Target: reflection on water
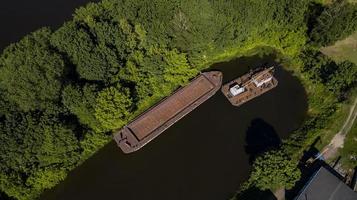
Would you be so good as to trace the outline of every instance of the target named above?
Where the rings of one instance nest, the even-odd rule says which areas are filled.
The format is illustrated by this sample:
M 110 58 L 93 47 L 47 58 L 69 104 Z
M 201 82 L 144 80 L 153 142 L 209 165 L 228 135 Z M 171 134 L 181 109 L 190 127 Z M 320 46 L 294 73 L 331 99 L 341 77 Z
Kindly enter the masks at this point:
M 277 68 L 276 74 L 279 84 L 275 89 L 239 107 L 233 107 L 220 91 L 207 101 L 140 150 L 131 154 L 123 154 L 113 141 L 106 146 L 90 159 L 71 173 L 65 181 L 52 190 L 46 192 L 43 196 L 43 200 L 86 200 L 109 199 L 137 200 L 141 199 L 152 200 L 187 200 L 200 199 L 211 200 L 228 199 L 248 177 L 250 168 L 249 161 L 256 154 L 268 148 L 262 144 L 267 141 L 270 146 L 275 146 L 284 138 L 301 124 L 307 109 L 306 96 L 303 88 L 297 79 L 281 68 Z M 218 69 L 224 73 L 224 83 L 248 71 L 250 67 L 260 66 L 265 63 L 274 64 L 272 57 L 249 57 L 214 65 L 211 69 Z

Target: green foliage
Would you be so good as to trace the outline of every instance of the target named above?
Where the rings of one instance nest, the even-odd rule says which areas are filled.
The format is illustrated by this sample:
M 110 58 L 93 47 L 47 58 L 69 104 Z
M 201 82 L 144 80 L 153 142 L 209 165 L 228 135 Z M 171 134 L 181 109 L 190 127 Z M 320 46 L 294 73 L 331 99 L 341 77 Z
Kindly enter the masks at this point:
M 351 88 L 356 85 L 357 81 L 357 65 L 348 61 L 344 62 L 340 63 L 339 62 L 338 67 L 334 73 L 329 77 L 330 79 L 328 82 L 328 88 L 333 91 L 339 93 L 346 91 L 347 91 Z
M 72 63 L 76 65 L 76 69 L 81 78 L 89 80 L 108 81 L 110 74 L 117 72 L 120 66 L 114 51 L 109 48 L 103 43 L 97 44 L 93 35 L 89 32 L 87 32 L 85 28 L 81 28 L 80 25 L 77 25 L 73 22 L 68 22 L 53 35 L 51 41 L 53 45 L 57 47 L 60 51 L 65 52 L 70 58 Z
M 189 77 L 192 77 L 198 73 L 197 69 L 191 67 L 188 63 L 186 54 L 184 54 L 180 53 L 175 50 L 173 51 L 168 51 L 164 52 L 163 59 L 165 63 L 167 66 L 164 70 L 164 79 L 166 83 L 167 84 L 172 86 L 183 85 L 187 82 Z
M 214 41 L 212 40 L 214 36 L 218 30 L 216 29 L 217 25 L 214 24 L 215 21 L 213 20 L 215 12 L 209 1 L 205 0 L 185 0 L 181 1 L 178 7 L 175 11 L 170 27 L 172 28 L 170 33 L 173 37 L 172 45 L 179 50 L 185 52 L 190 52 L 190 55 L 194 54 L 198 51 L 202 51 L 208 47 L 214 45 Z
M 342 159 L 342 163 L 346 166 L 352 169 L 356 167 L 357 167 L 357 123 L 355 122 L 350 131 L 347 135 L 345 141 L 343 148 L 341 149 L 340 150 L 341 155 Z
M 142 50 L 146 37 L 146 32 L 140 24 L 130 24 L 126 19 L 115 16 L 111 16 L 103 9 L 92 13 L 88 11 L 96 10 L 101 8 L 100 4 L 92 4 L 87 8 L 78 10 L 75 20 L 67 23 L 53 34 L 51 42 L 55 46 L 62 52 L 68 55 L 77 68 L 76 69 L 81 78 L 88 80 L 102 81 L 106 83 L 117 81 L 117 75 L 123 64 L 124 66 L 126 57 L 128 57 L 133 50 Z
M 49 45 L 49 38 L 51 35 L 51 30 L 44 28 L 27 36 L 19 42 L 6 48 L 0 58 L 0 89 L 3 90 L 3 95 L 10 101 L 16 103 L 21 110 L 26 111 L 40 109 L 54 109 L 52 104 L 56 104 L 59 100 L 60 96 L 61 84 L 65 70 L 65 65 L 63 59 L 57 52 L 53 51 Z
M 83 125 L 85 125 L 98 132 L 102 131 L 102 127 L 94 115 L 95 111 L 96 98 L 99 89 L 95 85 L 91 84 L 87 84 L 82 87 L 70 85 L 64 88 L 63 92 L 63 96 L 62 100 L 64 105 L 70 112 L 76 116 Z
M 79 158 L 78 152 L 79 148 L 78 142 L 70 128 L 63 125 L 58 119 L 45 115 L 12 113 L 14 114 L 7 114 L 0 124 L 0 139 L 1 143 L 0 150 L 0 176 L 1 182 L 0 189 L 7 192 L 8 195 L 20 199 L 31 199 L 38 195 L 43 189 L 52 187 L 65 177 L 66 173 L 78 162 Z
M 1 127 L 0 154 L 0 190 L 18 199 L 34 199 L 43 189 L 51 187 L 64 177 L 68 171 L 82 162 L 109 141 L 110 131 L 119 128 L 159 100 L 186 83 L 211 63 L 239 54 L 243 54 L 259 46 L 268 46 L 286 56 L 295 56 L 299 54 L 306 40 L 305 15 L 308 9 L 309 0 L 238 0 L 234 1 L 218 0 L 149 1 L 137 0 L 104 0 L 98 3 L 91 3 L 77 10 L 73 19 L 52 33 L 47 29 L 42 29 L 26 37 L 16 44 L 9 46 L 0 57 L 0 121 Z M 353 76 L 346 77 L 346 81 L 339 79 L 341 75 L 350 74 L 353 69 L 348 65 L 335 70 L 331 77 L 331 84 L 344 89 L 353 84 Z
M 317 23 L 312 30 L 310 37 L 313 42 L 319 46 L 325 46 L 330 45 L 337 41 L 347 37 L 357 30 L 357 6 L 348 2 L 344 0 L 337 0 L 326 8 L 317 19 Z
M 81 161 L 79 162 L 82 162 L 89 158 L 92 155 L 99 149 L 109 142 L 112 138 L 110 136 L 103 134 L 99 133 L 95 133 L 92 131 L 87 133 L 86 133 L 84 138 L 80 142 L 80 146 L 83 151 L 82 150 L 81 157 Z
M 109 87 L 100 92 L 96 100 L 95 115 L 96 119 L 100 122 L 105 129 L 110 130 L 114 130 L 122 127 L 128 121 L 128 117 L 130 113 L 130 109 L 132 106 L 132 101 L 130 98 L 130 94 L 128 89 L 122 89 L 119 87 Z
M 287 189 L 290 189 L 296 184 L 294 183 L 300 179 L 301 173 L 297 167 L 297 163 L 281 150 L 275 150 L 266 153 L 255 160 L 252 171 L 251 176 L 249 181 L 257 187 L 262 190 L 268 189 L 273 190 L 283 187 Z
M 335 94 L 337 98 L 340 98 L 343 93 L 347 91 L 355 85 L 357 81 L 357 66 L 350 62 L 346 61 L 341 63 L 337 63 L 332 60 L 318 51 L 313 49 L 307 49 L 302 53 L 301 57 L 304 63 L 302 70 L 302 72 L 309 76 L 310 80 L 320 83 L 325 84 L 329 90 L 331 90 Z
M 302 72 L 309 76 L 309 79 L 314 80 L 312 81 L 323 83 L 329 80 L 326 78 L 331 74 L 333 70 L 337 67 L 335 63 L 327 57 L 325 56 L 317 50 L 310 48 L 312 49 L 307 49 L 303 52 L 301 56 L 303 62 Z

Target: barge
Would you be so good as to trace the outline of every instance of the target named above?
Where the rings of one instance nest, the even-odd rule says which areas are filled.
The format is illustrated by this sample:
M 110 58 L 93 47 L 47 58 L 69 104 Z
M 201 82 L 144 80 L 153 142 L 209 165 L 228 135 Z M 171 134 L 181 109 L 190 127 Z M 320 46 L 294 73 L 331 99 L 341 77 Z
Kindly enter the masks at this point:
M 217 71 L 208 72 L 202 73 L 190 82 L 187 86 L 180 88 L 170 96 L 164 99 L 140 115 L 127 125 L 125 126 L 114 135 L 114 138 L 117 144 L 122 150 L 125 153 L 130 153 L 136 151 L 158 136 L 175 123 L 211 97 L 218 91 L 222 84 L 222 73 Z
M 233 106 L 239 106 L 247 102 L 252 99 L 261 95 L 276 87 L 278 82 L 274 76 L 274 66 L 269 68 L 260 68 L 256 70 L 252 71 L 224 85 L 221 90 L 222 92 L 230 102 Z

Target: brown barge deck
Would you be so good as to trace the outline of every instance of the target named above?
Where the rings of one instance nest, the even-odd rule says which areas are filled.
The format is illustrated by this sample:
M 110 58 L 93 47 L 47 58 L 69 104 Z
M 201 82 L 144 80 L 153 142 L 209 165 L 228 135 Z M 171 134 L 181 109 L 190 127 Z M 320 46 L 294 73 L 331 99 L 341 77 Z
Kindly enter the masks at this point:
M 232 105 L 239 106 L 254 98 L 259 96 L 269 91 L 277 86 L 278 82 L 274 76 L 274 66 L 269 68 L 263 69 L 261 68 L 257 70 L 248 73 L 224 85 L 221 90 L 224 95 L 225 95 Z
M 222 85 L 222 73 L 217 71 L 208 72 L 202 73 L 194 79 L 186 86 L 179 89 L 170 96 L 164 99 L 139 116 L 130 123 L 124 127 L 117 133 L 113 136 L 115 140 L 124 153 L 131 153 L 141 148 L 179 120 L 215 94 Z

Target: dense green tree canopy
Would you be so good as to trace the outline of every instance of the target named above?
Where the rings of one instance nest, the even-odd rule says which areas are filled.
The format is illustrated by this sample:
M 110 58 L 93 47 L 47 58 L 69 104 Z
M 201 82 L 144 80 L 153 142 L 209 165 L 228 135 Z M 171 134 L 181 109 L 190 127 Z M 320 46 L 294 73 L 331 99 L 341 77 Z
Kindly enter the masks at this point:
M 7 114 L 2 120 L 0 124 L 0 178 L 1 182 L 0 189 L 7 192 L 10 196 L 15 196 L 20 199 L 25 199 L 34 198 L 36 193 L 44 188 L 48 188 L 54 186 L 57 182 L 65 177 L 67 171 L 73 167 L 79 159 L 78 153 L 79 149 L 78 141 L 75 137 L 71 129 L 61 124 L 59 120 L 51 116 L 35 114 L 28 114 L 15 113 L 11 114 Z
M 110 130 L 114 130 L 120 128 L 125 125 L 128 120 L 128 116 L 130 115 L 130 111 L 132 106 L 132 100 L 130 99 L 130 95 L 129 90 L 125 89 L 121 89 L 119 85 L 119 87 L 110 87 L 105 89 L 99 93 L 96 100 L 95 115 L 96 119 L 100 122 L 105 129 Z
M 112 130 L 119 128 L 159 100 L 187 82 L 212 63 L 246 53 L 257 47 L 267 46 L 292 59 L 299 55 L 307 39 L 306 14 L 310 0 L 147 0 L 104 0 L 98 3 L 90 3 L 76 11 L 72 20 L 52 32 L 46 27 L 24 37 L 21 41 L 6 48 L 0 57 L 0 189 L 10 196 L 19 199 L 33 199 L 45 189 L 51 187 L 64 178 L 68 171 L 84 160 L 109 140 Z M 355 84 L 355 67 L 347 63 L 336 65 L 314 52 L 309 56 L 303 58 L 305 65 L 303 72 L 311 72 L 315 81 L 327 83 L 329 88 L 343 91 Z M 293 165 L 287 156 L 273 151 L 258 159 L 254 168 L 253 177 L 266 176 L 261 183 L 260 188 L 290 187 L 298 177 L 297 172 L 292 172 Z M 336 25 L 342 21 L 354 19 L 354 11 L 343 7 L 344 13 L 329 26 L 330 30 L 340 29 L 350 31 L 349 25 Z M 342 37 L 341 35 L 331 37 L 322 35 L 323 43 Z M 325 32 L 318 25 L 312 35 Z M 283 171 L 274 172 L 274 166 L 280 166 Z M 286 177 L 291 171 L 293 178 Z M 320 22 L 326 18 L 322 14 Z M 317 38 L 309 40 L 321 40 Z
M 325 46 L 333 44 L 333 43 L 350 35 L 357 30 L 357 7 L 345 0 L 336 0 L 323 11 L 321 15 L 317 16 L 317 22 L 313 29 L 311 33 L 311 40 L 315 43 L 320 46 Z
M 0 88 L 8 100 L 17 104 L 21 110 L 26 111 L 40 109 L 51 109 L 51 104 L 58 102 L 60 97 L 61 83 L 65 70 L 65 65 L 61 55 L 51 49 L 49 45 L 49 39 L 51 35 L 51 31 L 45 28 L 31 34 L 15 44 L 9 46 L 3 53 L 0 58 Z
M 337 63 L 320 52 L 314 48 L 310 48 L 302 52 L 301 57 L 304 64 L 302 71 L 306 73 L 313 81 L 318 82 L 325 84 L 329 90 L 335 92 L 336 96 L 340 97 L 347 91 L 351 88 L 356 85 L 357 81 L 357 66 L 353 63 L 346 61 L 339 63 Z
M 357 81 L 357 65 L 348 61 L 344 61 L 344 62 L 338 64 L 338 68 L 336 69 L 334 73 L 329 76 L 328 87 L 331 90 L 338 93 L 345 92 L 349 89 L 356 85 Z
M 63 96 L 62 100 L 64 105 L 70 112 L 76 116 L 83 125 L 87 126 L 96 131 L 99 132 L 103 129 L 102 128 L 99 123 L 96 119 L 94 115 L 95 111 L 94 106 L 95 106 L 97 94 L 99 90 L 95 84 L 87 84 L 82 87 L 70 85 L 66 86 L 63 91 Z
M 290 189 L 296 184 L 294 183 L 300 179 L 301 173 L 297 168 L 297 163 L 293 160 L 286 154 L 282 151 L 278 150 L 274 150 L 266 153 L 262 156 L 258 157 L 254 163 L 250 181 L 261 190 L 265 190 L 267 189 L 274 190 L 283 187 L 287 189 Z

